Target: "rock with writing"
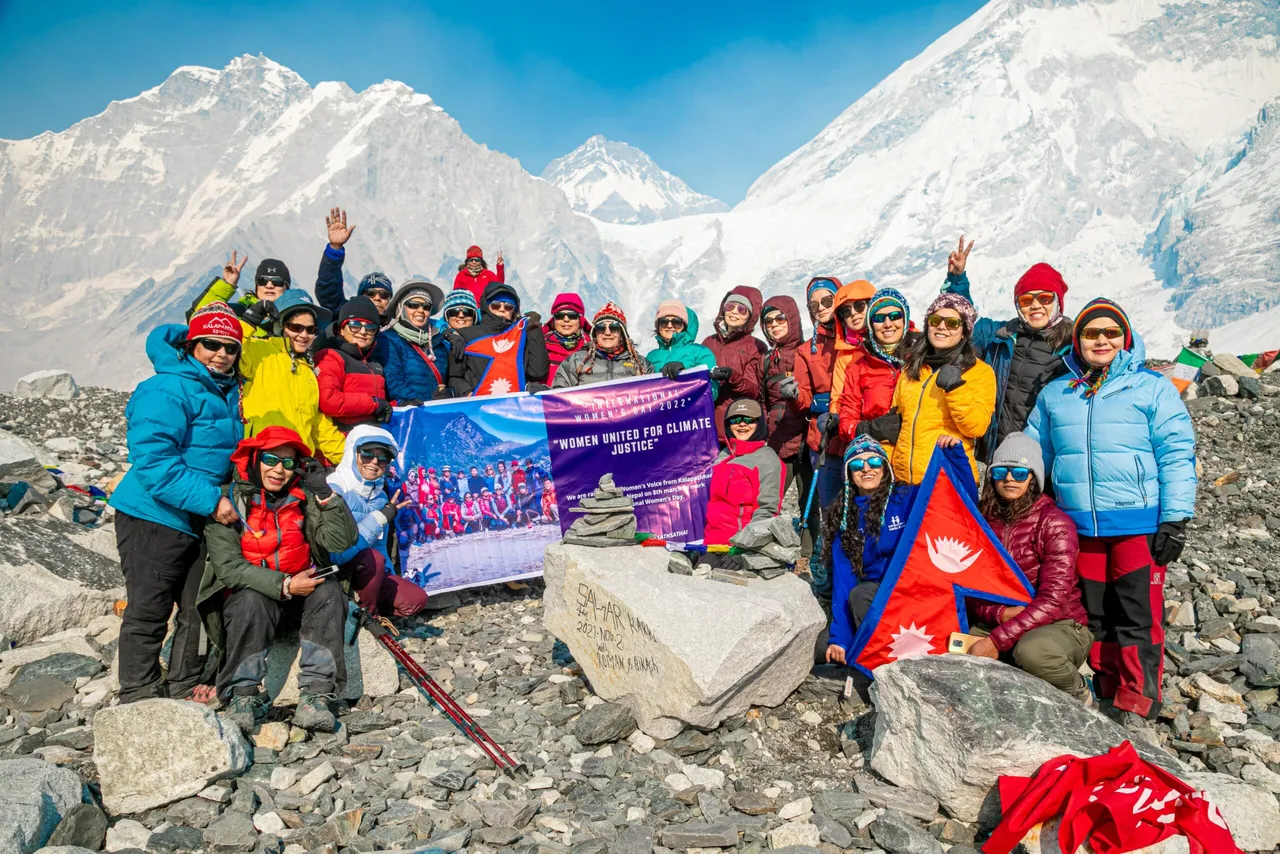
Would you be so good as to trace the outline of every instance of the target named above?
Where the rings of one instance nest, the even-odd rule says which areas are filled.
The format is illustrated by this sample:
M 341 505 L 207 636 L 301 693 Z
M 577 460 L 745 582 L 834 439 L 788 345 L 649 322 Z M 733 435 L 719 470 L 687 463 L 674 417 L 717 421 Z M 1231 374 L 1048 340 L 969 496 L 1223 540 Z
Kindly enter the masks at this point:
M 600 477 L 598 486 L 591 497 L 583 499 L 579 506 L 571 509 L 571 513 L 580 514 L 565 533 L 564 543 L 594 547 L 608 547 L 634 545 L 637 526 L 634 504 L 615 483 L 610 472 Z
M 686 725 L 709 729 L 753 706 L 777 706 L 802 683 L 810 668 L 813 645 L 826 619 L 804 583 L 792 574 L 746 586 L 704 583 L 701 579 L 667 573 L 668 552 L 658 549 L 633 549 L 622 562 L 613 553 L 567 544 L 552 544 L 544 555 L 545 625 L 566 643 L 599 697 L 629 706 L 643 732 L 658 738 L 672 738 Z

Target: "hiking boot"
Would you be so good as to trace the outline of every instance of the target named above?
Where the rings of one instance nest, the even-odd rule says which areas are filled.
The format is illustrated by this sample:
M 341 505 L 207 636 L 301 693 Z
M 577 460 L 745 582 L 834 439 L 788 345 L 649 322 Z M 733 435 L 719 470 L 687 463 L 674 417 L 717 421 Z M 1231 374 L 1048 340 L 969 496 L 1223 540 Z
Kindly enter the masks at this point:
M 233 695 L 225 708 L 220 714 L 224 719 L 234 724 L 247 736 L 251 734 L 255 727 L 266 720 L 268 712 L 268 705 L 265 697 L 259 694 L 250 695 Z
M 334 699 L 333 694 L 309 693 L 303 693 L 300 697 L 294 713 L 293 723 L 300 728 L 315 732 L 335 732 L 337 724 L 336 718 L 330 708 L 330 704 Z

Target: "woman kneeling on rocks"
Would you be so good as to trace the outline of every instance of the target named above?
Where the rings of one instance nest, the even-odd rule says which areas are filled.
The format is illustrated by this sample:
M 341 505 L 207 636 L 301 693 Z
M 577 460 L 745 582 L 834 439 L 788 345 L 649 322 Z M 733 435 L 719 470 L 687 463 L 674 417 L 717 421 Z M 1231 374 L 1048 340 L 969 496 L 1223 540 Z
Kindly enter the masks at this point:
M 1011 433 L 998 447 L 992 457 L 980 505 L 982 515 L 1034 587 L 1035 596 L 1027 606 L 971 605 L 971 613 L 978 622 L 995 628 L 971 647 L 968 654 L 992 658 L 1009 654 L 1019 668 L 1092 705 L 1092 697 L 1079 672 L 1092 642 L 1078 585 L 1076 566 L 1080 546 L 1074 522 L 1043 492 L 1044 468 L 1039 444 L 1020 432 Z
M 328 703 L 346 686 L 343 637 L 347 598 L 335 577 L 325 577 L 323 568 L 333 565 L 329 555 L 355 544 L 359 532 L 344 500 L 327 485 L 323 466 L 309 456 L 310 450 L 293 430 L 272 425 L 253 437 L 240 442 L 232 458 L 236 471 L 235 481 L 223 490 L 235 509 L 237 520 L 230 525 L 214 524 L 205 527 L 208 556 L 198 601 L 213 648 L 225 648 L 217 680 L 218 695 L 228 702 L 224 715 L 247 733 L 266 718 L 268 702 L 260 687 L 266 674 L 267 656 L 284 610 L 301 614 L 300 699 L 293 720 L 299 728 L 332 732 L 336 722 Z

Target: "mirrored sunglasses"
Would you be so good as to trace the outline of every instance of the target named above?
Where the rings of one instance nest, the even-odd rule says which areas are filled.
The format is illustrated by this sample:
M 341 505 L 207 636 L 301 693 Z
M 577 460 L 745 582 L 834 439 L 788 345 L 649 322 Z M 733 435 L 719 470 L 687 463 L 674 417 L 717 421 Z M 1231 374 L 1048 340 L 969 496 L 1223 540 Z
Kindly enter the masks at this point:
M 241 344 L 232 342 L 227 342 L 210 338 L 196 339 L 196 343 L 211 352 L 219 352 L 225 349 L 229 355 L 234 356 L 238 355 L 241 350 Z
M 1098 328 L 1086 328 L 1081 331 L 1080 337 L 1085 340 L 1094 340 L 1104 336 L 1109 339 L 1114 340 L 1124 338 L 1124 331 L 1121 327 L 1115 326 L 1114 327 Z
M 731 426 L 757 423 L 760 419 L 750 416 L 741 415 L 730 417 L 726 422 Z
M 268 452 L 263 452 L 260 457 L 261 464 L 268 468 L 274 468 L 281 465 L 287 471 L 294 471 L 297 467 L 300 461 L 295 457 L 284 457 Z
M 990 470 L 990 475 L 993 481 L 999 482 L 1005 480 L 1010 476 L 1017 482 L 1025 482 L 1030 477 L 1031 471 L 1028 467 L 993 466 Z
M 731 313 L 749 315 L 750 313 L 750 308 L 738 302 L 730 302 L 725 305 L 724 310 L 726 314 Z
M 514 310 L 515 308 L 514 304 L 508 301 L 498 300 L 500 301 L 492 301 L 488 303 L 488 308 L 492 311 L 496 311 L 500 309 L 507 309 Z
M 1034 293 L 1026 293 L 1017 297 L 1016 304 L 1021 308 L 1028 308 L 1035 304 L 1047 307 L 1053 305 L 1057 299 L 1052 292 L 1036 292 Z
M 872 469 L 879 469 L 883 467 L 884 461 L 882 457 L 875 456 L 868 458 L 861 458 L 850 460 L 848 467 L 851 471 L 860 471 L 868 467 Z
M 877 312 L 871 316 L 871 321 L 878 324 L 888 322 L 894 322 L 904 319 L 904 311 L 896 310 Z
M 960 328 L 962 324 L 961 318 L 946 317 L 934 314 L 928 317 L 926 321 L 929 327 L 934 328 L 945 325 L 948 330 L 955 330 Z

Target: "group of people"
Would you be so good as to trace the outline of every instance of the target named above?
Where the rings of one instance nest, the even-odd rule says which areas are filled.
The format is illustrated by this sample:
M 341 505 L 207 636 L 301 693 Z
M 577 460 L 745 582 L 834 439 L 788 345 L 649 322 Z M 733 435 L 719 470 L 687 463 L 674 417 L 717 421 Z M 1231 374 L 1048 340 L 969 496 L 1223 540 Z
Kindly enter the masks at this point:
M 950 253 L 947 280 L 917 327 L 904 294 L 866 282 L 814 276 L 803 294 L 812 331 L 806 336 L 798 301 L 740 285 L 725 295 L 702 341 L 696 312 L 678 300 L 662 301 L 653 316 L 654 346 L 642 356 L 623 310 L 611 301 L 589 316 L 579 294 L 559 293 L 544 324 L 506 283 L 502 256 L 491 272 L 479 247 L 470 247 L 450 293 L 419 277 L 395 284 L 381 271 L 364 275 L 350 298 L 343 287 L 344 248 L 356 228 L 333 208 L 313 298 L 294 286 L 284 262 L 260 262 L 250 289 L 238 291 L 245 262 L 237 253 L 193 304 L 186 325 L 160 326 L 146 341 L 157 374 L 137 387 L 127 411 L 132 467 L 112 498 L 128 597 L 120 643 L 122 703 L 163 694 L 225 703 L 233 720 L 249 729 L 265 714 L 265 656 L 284 611 L 301 616 L 300 727 L 332 728 L 331 701 L 345 683 L 342 649 L 347 593 L 375 618 L 411 614 L 425 606 L 425 593 L 394 572 L 398 549 L 444 537 L 557 520 L 554 484 L 532 460 L 497 461 L 460 470 L 394 466 L 401 449 L 383 424 L 394 409 L 436 399 L 568 388 L 651 373 L 674 379 L 688 367 L 709 368 L 720 449 L 712 470 L 704 541 L 721 546 L 750 521 L 776 515 L 793 480 L 802 500 L 811 584 L 832 613 L 826 660 L 845 664 L 935 449 L 963 460 L 981 488 L 981 511 L 1036 589 L 1027 607 L 979 606 L 971 616 L 989 632 L 970 652 L 1010 660 L 1085 701 L 1091 696 L 1077 671 L 1088 656 L 1098 694 L 1120 713 L 1150 717 L 1160 709 L 1163 567 L 1180 554 L 1195 494 L 1194 435 L 1184 406 L 1169 380 L 1144 368 L 1144 347 L 1121 307 L 1103 298 L 1089 303 L 1074 320 L 1065 313 L 1066 282 L 1047 264 L 1035 264 L 1015 284 L 1013 320 L 979 318 L 964 270 L 972 243 Z M 167 675 L 162 678 L 158 656 L 172 607 L 179 610 Z M 203 669 L 197 647 L 201 622 L 211 638 Z M 711 556 L 731 566 L 735 554 Z

